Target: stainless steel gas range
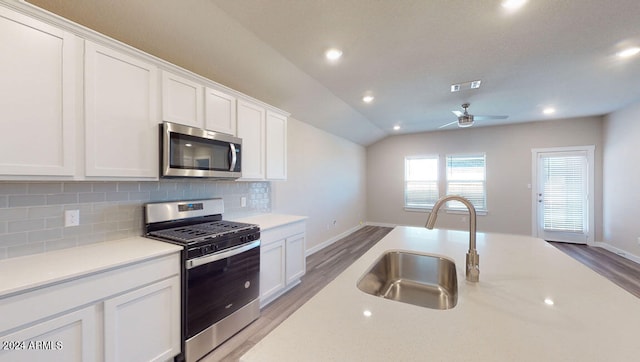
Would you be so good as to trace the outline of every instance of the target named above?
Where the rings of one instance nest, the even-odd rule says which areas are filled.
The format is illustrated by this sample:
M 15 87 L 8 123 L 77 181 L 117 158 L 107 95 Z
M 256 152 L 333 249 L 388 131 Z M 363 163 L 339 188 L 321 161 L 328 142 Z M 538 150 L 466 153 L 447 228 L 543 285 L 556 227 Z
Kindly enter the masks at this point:
M 234 334 L 259 317 L 260 228 L 256 225 L 221 220 L 224 209 L 223 199 L 206 199 L 189 201 L 150 203 L 145 205 L 145 233 L 147 237 L 183 246 L 182 257 L 182 331 L 183 341 L 182 354 L 176 360 L 197 361 Z

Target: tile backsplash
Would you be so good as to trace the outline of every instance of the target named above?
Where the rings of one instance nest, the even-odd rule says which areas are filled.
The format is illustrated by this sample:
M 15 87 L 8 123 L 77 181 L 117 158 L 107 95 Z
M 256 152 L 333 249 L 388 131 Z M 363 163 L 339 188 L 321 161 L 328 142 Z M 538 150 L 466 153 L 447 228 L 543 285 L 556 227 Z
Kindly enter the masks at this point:
M 123 182 L 90 182 L 86 181 L 60 182 L 24 182 L 0 181 L 0 259 L 10 258 L 121 238 L 142 235 L 143 225 L 143 204 L 150 202 L 169 201 L 219 197 L 223 198 L 225 207 L 224 218 L 228 219 L 271 212 L 271 191 L 269 182 L 216 182 L 200 180 L 162 180 L 157 181 Z M 64 227 L 64 210 L 80 210 L 80 226 Z M 247 203 L 245 207 L 241 206 L 241 197 L 246 197 Z

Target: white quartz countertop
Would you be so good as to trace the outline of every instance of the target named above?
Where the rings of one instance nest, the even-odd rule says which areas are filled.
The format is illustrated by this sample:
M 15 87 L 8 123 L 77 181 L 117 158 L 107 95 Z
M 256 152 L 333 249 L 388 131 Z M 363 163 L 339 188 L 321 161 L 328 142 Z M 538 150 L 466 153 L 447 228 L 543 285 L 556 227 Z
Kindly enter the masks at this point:
M 480 257 L 480 282 L 474 283 L 466 282 L 464 272 L 464 262 L 468 244 L 468 232 L 405 227 L 396 228 L 243 356 L 242 361 L 548 361 L 640 361 L 638 330 L 640 323 L 640 300 L 542 240 L 524 236 L 478 232 L 478 250 Z M 433 310 L 368 295 L 358 289 L 355 283 L 386 250 L 406 250 L 445 256 L 456 261 L 459 294 L 456 308 L 448 310 Z M 554 305 L 545 304 L 545 299 L 553 299 Z
M 15 258 L 0 260 L 0 298 L 12 294 L 49 284 L 72 279 L 76 277 L 101 271 L 170 254 L 181 250 L 180 246 L 143 237 L 133 237 L 110 241 Z
M 306 220 L 308 218 L 304 216 L 281 214 L 277 214 L 270 213 L 266 214 L 263 214 L 236 219 L 234 221 L 242 222 L 259 225 L 262 231 L 264 231 L 276 227 L 300 221 Z

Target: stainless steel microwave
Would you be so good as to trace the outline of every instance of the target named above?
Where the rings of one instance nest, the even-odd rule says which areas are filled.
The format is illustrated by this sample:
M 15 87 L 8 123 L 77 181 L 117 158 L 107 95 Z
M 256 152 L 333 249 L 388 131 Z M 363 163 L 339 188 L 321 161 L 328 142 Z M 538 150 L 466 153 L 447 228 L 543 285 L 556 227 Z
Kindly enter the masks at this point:
M 161 177 L 195 177 L 204 178 L 235 179 L 241 177 L 242 140 L 234 136 L 218 132 L 211 131 L 168 122 L 164 122 L 160 125 L 161 163 Z

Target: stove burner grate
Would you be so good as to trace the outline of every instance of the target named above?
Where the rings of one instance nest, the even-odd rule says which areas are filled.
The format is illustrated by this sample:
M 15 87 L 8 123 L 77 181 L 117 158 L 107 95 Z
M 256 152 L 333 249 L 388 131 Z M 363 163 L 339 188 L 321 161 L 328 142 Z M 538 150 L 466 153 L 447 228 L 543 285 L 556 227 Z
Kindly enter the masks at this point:
M 150 235 L 163 238 L 170 240 L 187 243 L 201 240 L 215 238 L 227 234 L 249 229 L 254 227 L 253 225 L 224 221 L 217 221 L 207 223 L 184 226 L 151 232 Z

